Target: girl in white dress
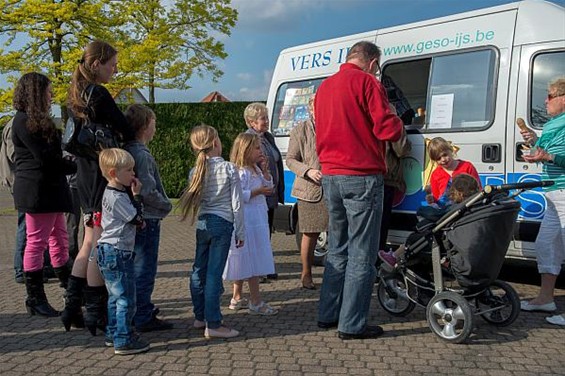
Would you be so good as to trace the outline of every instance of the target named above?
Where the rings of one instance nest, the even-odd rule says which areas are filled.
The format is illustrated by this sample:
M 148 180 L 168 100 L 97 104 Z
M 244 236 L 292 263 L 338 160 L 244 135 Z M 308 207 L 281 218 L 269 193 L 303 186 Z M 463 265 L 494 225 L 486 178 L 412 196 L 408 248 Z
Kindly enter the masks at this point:
M 255 135 L 247 133 L 241 133 L 236 138 L 231 152 L 230 159 L 238 168 L 242 187 L 245 231 L 245 242 L 243 247 L 239 248 L 232 242 L 223 276 L 225 280 L 234 281 L 233 288 L 233 295 L 229 308 L 235 310 L 245 308 L 247 300 L 242 297 L 244 279 L 248 281 L 250 296 L 248 306 L 250 314 L 267 315 L 275 315 L 279 311 L 262 301 L 259 289 L 259 276 L 274 274 L 274 262 L 271 247 L 268 220 L 268 209 L 265 196 L 271 194 L 273 189 L 272 177 L 268 168 L 268 161 L 262 153 L 259 138 Z

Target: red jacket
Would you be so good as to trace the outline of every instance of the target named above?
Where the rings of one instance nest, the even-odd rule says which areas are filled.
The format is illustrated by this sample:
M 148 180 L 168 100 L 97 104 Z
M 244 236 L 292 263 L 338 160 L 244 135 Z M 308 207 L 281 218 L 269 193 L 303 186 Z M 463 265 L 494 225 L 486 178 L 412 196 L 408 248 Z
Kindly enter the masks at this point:
M 386 173 L 385 152 L 385 141 L 397 141 L 401 135 L 403 124 L 400 118 L 391 112 L 384 88 L 375 77 L 365 72 L 355 64 L 347 63 L 341 65 L 339 72 L 323 81 L 315 95 L 316 145 L 322 169 L 322 173 L 328 175 L 367 175 L 382 174 Z
M 453 172 L 451 176 L 440 166 L 436 167 L 432 173 L 430 180 L 430 185 L 432 193 L 434 197 L 435 201 L 438 201 L 443 194 L 444 194 L 448 184 L 451 179 L 460 174 L 465 173 L 470 175 L 474 177 L 477 181 L 480 188 L 481 186 L 480 179 L 478 173 L 473 164 L 467 161 L 459 160 L 459 163 Z

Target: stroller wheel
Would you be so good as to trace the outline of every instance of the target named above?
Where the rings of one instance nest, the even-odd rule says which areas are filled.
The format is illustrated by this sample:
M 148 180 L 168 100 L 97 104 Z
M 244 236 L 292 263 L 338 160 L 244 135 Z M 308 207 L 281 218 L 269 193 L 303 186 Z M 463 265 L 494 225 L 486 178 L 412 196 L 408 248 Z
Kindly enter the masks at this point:
M 507 326 L 513 323 L 519 315 L 520 311 L 520 300 L 518 295 L 512 286 L 505 282 L 500 280 L 495 280 L 483 293 L 474 300 L 479 314 L 486 322 L 499 327 Z
M 407 294 L 407 289 L 403 279 L 393 277 L 388 278 L 381 278 L 377 291 L 377 297 L 380 304 L 384 310 L 394 316 L 402 317 L 408 315 L 415 307 L 415 303 L 408 299 Z
M 473 314 L 472 309 L 467 300 L 457 293 L 450 291 L 444 291 L 434 296 L 430 301 L 426 309 L 426 315 L 429 326 L 433 333 L 444 340 L 453 343 L 460 343 L 465 341 L 471 334 L 473 327 Z

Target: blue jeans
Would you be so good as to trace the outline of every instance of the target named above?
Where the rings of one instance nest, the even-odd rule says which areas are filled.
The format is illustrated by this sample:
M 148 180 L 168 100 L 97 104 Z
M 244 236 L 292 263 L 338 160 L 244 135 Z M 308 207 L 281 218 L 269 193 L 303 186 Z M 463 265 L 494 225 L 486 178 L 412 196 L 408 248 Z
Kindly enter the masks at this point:
M 125 346 L 131 342 L 134 331 L 133 326 L 133 319 L 136 309 L 136 300 L 134 270 L 134 258 L 135 254 L 133 251 L 121 250 L 115 248 L 109 244 L 103 243 L 98 246 L 97 259 L 100 270 L 104 278 L 106 287 L 108 291 L 108 322 L 106 328 L 106 338 L 114 340 L 114 347 L 119 348 Z
M 375 265 L 378 249 L 383 196 L 383 179 L 381 175 L 358 176 L 326 175 L 322 182 L 329 213 L 329 251 L 327 256 L 320 295 L 319 312 L 319 321 L 326 323 L 339 322 L 338 330 L 344 333 L 355 334 L 363 332 L 367 325 L 367 319 L 376 272 Z
M 146 226 L 142 229 L 137 230 L 134 249 L 135 253 L 134 270 L 135 274 L 136 294 L 137 310 L 134 319 L 135 326 L 139 326 L 145 324 L 152 320 L 152 313 L 155 305 L 151 302 L 151 297 L 154 289 L 157 270 L 158 253 L 160 236 L 160 229 L 161 219 L 145 219 Z
M 232 223 L 218 216 L 210 214 L 205 214 L 198 217 L 196 236 L 196 251 L 192 274 L 190 278 L 190 288 L 195 318 L 200 321 L 206 321 L 207 327 L 211 329 L 216 329 L 220 327 L 222 322 L 222 316 L 220 306 L 220 298 L 224 291 L 222 280 L 222 275 L 226 262 L 231 242 L 233 227 Z

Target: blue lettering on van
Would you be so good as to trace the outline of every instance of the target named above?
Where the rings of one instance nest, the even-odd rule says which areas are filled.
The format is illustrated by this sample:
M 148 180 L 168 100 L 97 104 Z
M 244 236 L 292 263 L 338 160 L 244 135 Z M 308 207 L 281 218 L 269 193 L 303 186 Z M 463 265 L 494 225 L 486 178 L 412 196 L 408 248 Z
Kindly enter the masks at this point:
M 311 54 L 302 55 L 290 57 L 292 71 L 313 69 L 327 66 L 333 63 L 335 58 L 333 50 L 327 50 L 323 52 L 315 52 Z M 334 63 L 340 64 L 345 62 L 346 57 L 350 47 L 344 48 L 339 49 L 337 54 L 337 59 Z
M 477 30 L 473 33 L 456 32 L 454 37 L 446 37 L 420 41 L 415 43 L 401 44 L 403 45 L 384 46 L 383 49 L 384 56 L 413 53 L 420 54 L 436 49 L 451 46 L 455 48 L 460 48 L 466 45 L 474 43 L 485 43 L 493 40 L 495 36 L 495 32 L 491 30 L 484 31 L 480 30 Z
M 537 221 L 542 219 L 546 206 L 546 201 L 542 189 L 538 188 L 531 190 L 525 191 L 515 198 L 521 203 L 522 207 L 518 217 L 521 219 L 533 220 Z M 504 174 L 480 174 L 481 182 L 482 186 L 489 185 L 497 185 L 509 183 L 536 181 L 540 180 L 540 174 L 510 173 L 505 180 Z M 418 208 L 425 203 L 425 192 L 421 189 L 411 194 L 405 195 L 399 199 L 393 209 L 396 211 L 415 213 Z M 292 188 L 296 175 L 289 170 L 285 170 L 285 203 L 293 205 L 297 199 L 291 196 Z
M 303 55 L 291 57 L 291 65 L 293 71 L 300 70 L 305 70 L 318 68 L 323 67 L 329 65 L 332 61 L 332 50 L 328 50 L 323 52 L 324 53 L 317 52 L 310 54 Z

